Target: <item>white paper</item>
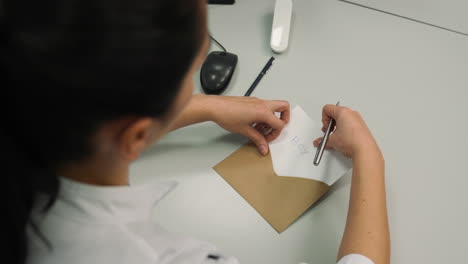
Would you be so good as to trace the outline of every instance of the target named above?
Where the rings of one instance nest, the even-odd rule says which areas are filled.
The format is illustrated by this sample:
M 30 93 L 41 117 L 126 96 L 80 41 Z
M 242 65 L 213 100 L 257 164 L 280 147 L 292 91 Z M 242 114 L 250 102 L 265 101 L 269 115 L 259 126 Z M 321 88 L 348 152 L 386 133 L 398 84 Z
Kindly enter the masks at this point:
M 340 153 L 333 150 L 325 150 L 319 165 L 315 166 L 313 162 L 317 148 L 313 147 L 313 141 L 317 138 L 323 136 L 321 129 L 321 124 L 310 119 L 300 106 L 296 106 L 291 112 L 290 120 L 283 130 L 278 138 L 269 143 L 273 166 L 275 173 L 280 176 L 299 177 L 317 180 L 325 183 L 331 185 L 347 172 L 351 167 L 351 161 Z

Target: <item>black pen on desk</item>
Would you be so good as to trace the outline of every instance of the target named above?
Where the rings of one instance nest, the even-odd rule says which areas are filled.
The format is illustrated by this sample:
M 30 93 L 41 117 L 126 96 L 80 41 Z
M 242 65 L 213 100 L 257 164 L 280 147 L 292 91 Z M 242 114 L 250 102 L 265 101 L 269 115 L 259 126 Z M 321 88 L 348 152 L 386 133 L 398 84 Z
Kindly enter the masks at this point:
M 328 126 L 321 141 L 320 142 L 315 155 L 313 163 L 316 167 L 317 166 L 319 165 L 328 140 L 329 136 L 332 131 L 332 130 L 336 124 L 335 120 L 334 119 L 330 119 Z M 337 106 L 341 105 L 340 104 L 339 100 L 336 105 Z
M 268 60 L 268 61 L 265 66 L 264 66 L 262 70 L 253 83 L 245 94 L 244 96 L 250 96 L 250 95 L 263 77 L 267 72 L 269 68 L 270 68 L 273 63 L 275 59 L 273 56 Z

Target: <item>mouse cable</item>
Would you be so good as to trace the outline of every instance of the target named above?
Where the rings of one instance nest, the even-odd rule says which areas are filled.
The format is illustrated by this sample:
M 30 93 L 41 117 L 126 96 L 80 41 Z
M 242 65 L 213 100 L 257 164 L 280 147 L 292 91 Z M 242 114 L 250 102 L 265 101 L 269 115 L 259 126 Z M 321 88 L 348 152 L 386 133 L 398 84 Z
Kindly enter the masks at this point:
M 220 47 L 222 48 L 224 52 L 228 52 L 227 51 L 223 45 L 219 42 L 210 34 L 210 38 Z

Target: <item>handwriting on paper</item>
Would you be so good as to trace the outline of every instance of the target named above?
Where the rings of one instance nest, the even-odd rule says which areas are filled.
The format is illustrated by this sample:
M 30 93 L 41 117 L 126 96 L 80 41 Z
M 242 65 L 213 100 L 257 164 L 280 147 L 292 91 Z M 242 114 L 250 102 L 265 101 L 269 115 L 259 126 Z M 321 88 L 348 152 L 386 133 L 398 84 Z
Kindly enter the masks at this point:
M 328 185 L 332 185 L 337 180 L 351 167 L 351 164 L 344 156 L 337 152 L 328 151 L 324 153 L 323 160 L 320 166 L 315 166 L 312 161 L 317 149 L 312 144 L 313 139 L 323 135 L 321 128 L 321 124 L 310 119 L 306 113 L 298 106 L 291 111 L 289 123 L 285 127 L 279 137 L 269 143 L 273 167 L 276 174 L 280 176 L 295 177 L 300 177 L 324 182 Z
M 294 136 L 291 140 L 291 142 L 297 149 L 301 155 L 305 155 L 311 153 L 311 147 L 304 143 L 302 142 L 304 142 L 300 137 L 296 136 Z

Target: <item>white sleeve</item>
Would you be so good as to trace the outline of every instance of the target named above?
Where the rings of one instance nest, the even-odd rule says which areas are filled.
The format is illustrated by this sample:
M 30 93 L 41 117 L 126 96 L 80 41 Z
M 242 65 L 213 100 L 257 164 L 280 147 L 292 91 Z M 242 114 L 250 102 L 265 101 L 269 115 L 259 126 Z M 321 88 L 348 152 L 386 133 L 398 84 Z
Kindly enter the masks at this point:
M 367 257 L 359 254 L 350 254 L 341 258 L 337 264 L 374 264 L 374 262 Z

